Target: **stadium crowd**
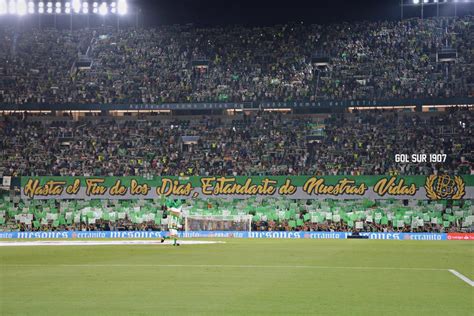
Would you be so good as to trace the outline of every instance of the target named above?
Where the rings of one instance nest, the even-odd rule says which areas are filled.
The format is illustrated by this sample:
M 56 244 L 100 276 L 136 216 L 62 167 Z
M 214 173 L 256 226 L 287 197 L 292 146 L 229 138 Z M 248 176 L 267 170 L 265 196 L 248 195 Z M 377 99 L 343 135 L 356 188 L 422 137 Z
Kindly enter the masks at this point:
M 303 231 L 348 232 L 353 231 L 376 232 L 456 232 L 474 229 L 471 216 L 473 209 L 470 201 L 455 201 L 456 205 L 445 203 L 439 204 L 420 201 L 418 206 L 412 201 L 404 201 L 410 204 L 410 208 L 404 207 L 402 202 L 396 201 L 389 207 L 368 201 L 370 205 L 361 208 L 354 205 L 352 201 L 336 202 L 345 210 L 332 212 L 329 218 L 323 208 L 309 209 L 314 201 L 301 203 L 299 209 L 295 211 L 288 205 L 280 210 L 285 212 L 285 217 L 267 215 L 259 216 L 258 205 L 244 211 L 252 216 L 251 231 Z M 168 207 L 157 202 L 152 209 L 140 205 L 135 201 L 121 201 L 132 206 L 128 210 L 115 201 L 98 201 L 95 207 L 69 208 L 64 205 L 76 203 L 76 201 L 36 201 L 34 205 L 25 206 L 24 202 L 0 204 L 0 231 L 157 231 L 166 230 Z M 182 218 L 182 228 L 190 231 L 209 230 L 249 230 L 248 222 L 225 222 L 205 217 L 198 222 L 188 221 L 187 228 Z M 215 201 L 210 201 L 213 208 L 222 210 L 224 206 Z M 322 204 L 334 203 L 326 199 Z M 206 210 L 199 210 L 198 213 L 206 214 Z M 270 205 L 271 210 L 276 207 L 274 203 Z M 87 201 L 77 202 L 87 205 Z M 183 212 L 188 215 L 189 210 Z M 189 209 L 189 205 L 183 209 Z
M 252 222 L 251 231 L 301 231 L 310 232 L 314 231 L 331 232 L 350 232 L 354 231 L 373 232 L 428 232 L 435 233 L 464 231 L 461 226 L 460 221 L 451 223 L 446 228 L 442 223 L 438 224 L 426 223 L 420 227 L 411 227 L 409 224 L 402 227 L 396 227 L 394 221 L 387 224 L 380 224 L 363 222 L 363 228 L 356 229 L 343 222 L 333 223 L 335 222 L 316 223 L 306 222 L 301 226 L 293 227 L 289 225 L 290 220 L 271 220 L 265 221 Z M 101 231 L 166 231 L 166 225 L 158 224 L 153 221 L 138 223 L 134 223 L 129 219 L 124 219 L 113 221 L 98 219 L 92 225 L 86 222 L 67 224 L 63 224 L 55 226 L 52 222 L 36 227 L 32 224 L 18 223 L 12 220 L 6 225 L 0 225 L 0 231 Z M 212 226 L 213 222 L 208 225 L 208 230 L 223 230 Z
M 415 19 L 399 21 L 343 23 L 325 26 L 297 24 L 263 27 L 197 28 L 193 26 L 167 26 L 154 29 L 83 29 L 72 32 L 52 29 L 20 31 L 0 28 L 0 104 L 124 104 L 194 102 L 239 102 L 435 98 L 464 97 L 473 95 L 472 16 L 459 18 Z M 91 120 L 31 120 L 5 116 L 0 119 L 0 176 L 144 176 L 183 175 L 367 175 L 390 174 L 415 175 L 473 173 L 472 111 L 460 111 L 441 115 L 402 113 L 376 113 L 334 114 L 326 116 L 295 116 L 263 113 L 231 117 L 204 117 L 191 121 L 171 117 L 142 120 L 103 118 Z M 27 225 L 14 218 L 20 214 L 3 212 L 1 218 L 8 221 L 0 229 L 28 231 L 51 230 L 160 230 L 163 226 L 155 220 L 137 222 L 128 217 L 112 220 L 99 218 L 92 223 L 87 220 L 68 222 L 41 218 L 34 214 Z M 296 225 L 292 223 L 295 219 L 254 219 L 251 229 L 269 231 L 350 231 L 355 229 L 345 222 L 305 221 Z M 461 225 L 456 219 L 445 224 L 426 222 L 421 226 L 394 226 L 393 222 L 364 221 L 362 230 L 381 232 L 429 231 L 433 232 L 460 231 Z M 447 154 L 447 160 L 442 163 L 397 163 L 395 154 Z M 436 60 L 436 53 L 445 46 L 457 49 L 457 62 L 441 63 Z M 313 57 L 329 58 L 326 66 L 315 65 Z
M 116 120 L 112 118 L 80 121 L 58 121 L 32 122 L 28 120 L 7 119 L 0 130 L 0 175 L 23 176 L 45 175 L 98 176 L 225 175 L 371 175 L 383 174 L 426 175 L 435 173 L 472 174 L 473 150 L 472 111 L 464 110 L 441 115 L 406 113 L 373 113 L 337 114 L 329 115 L 325 118 L 317 117 L 261 113 L 234 117 L 204 117 L 190 121 L 173 118 L 162 120 Z M 447 154 L 447 160 L 442 163 L 397 163 L 394 154 L 409 154 Z
M 318 25 L 292 24 L 267 27 L 252 27 L 234 26 L 222 28 L 199 28 L 192 26 L 166 26 L 155 29 L 124 29 L 118 31 L 110 28 L 84 29 L 75 31 L 46 29 L 21 31 L 10 29 L 0 29 L 0 103 L 16 104 L 35 103 L 84 103 L 117 104 L 121 103 L 232 102 L 339 100 L 464 97 L 473 95 L 472 16 L 459 18 L 412 19 L 400 21 L 388 21 L 343 23 L 324 26 Z M 445 63 L 437 62 L 436 53 L 443 47 L 456 48 L 458 56 L 456 62 Z M 328 67 L 316 66 L 311 58 L 316 55 L 330 58 Z M 80 67 L 79 59 L 87 61 Z

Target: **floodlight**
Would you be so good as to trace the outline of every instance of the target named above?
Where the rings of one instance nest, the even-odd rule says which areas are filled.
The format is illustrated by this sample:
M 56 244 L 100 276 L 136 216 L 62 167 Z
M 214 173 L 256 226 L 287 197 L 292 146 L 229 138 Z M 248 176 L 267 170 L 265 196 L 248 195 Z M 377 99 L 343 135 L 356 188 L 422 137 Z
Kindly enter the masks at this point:
M 71 9 L 69 8 L 65 8 L 65 12 L 66 14 L 70 14 L 71 13 Z
M 96 14 L 98 13 L 98 9 L 97 8 L 93 8 L 93 13 Z
M 428 3 L 428 0 L 423 0 L 424 3 Z
M 35 12 L 35 6 L 34 2 L 30 1 L 29 3 L 28 1 L 28 13 L 30 14 L 34 14 Z
M 113 8 L 117 7 L 116 6 L 116 2 L 112 2 L 110 6 Z
M 42 8 L 43 6 L 44 8 L 44 2 L 39 2 L 38 5 L 38 7 Z
M 98 2 L 93 2 L 93 7 L 96 8 L 98 7 Z
M 104 2 L 100 5 L 99 10 L 99 14 L 104 16 L 107 15 L 108 11 L 107 4 Z
M 419 0 L 413 0 L 413 4 L 417 5 L 418 3 L 419 5 Z
M 6 14 L 8 10 L 7 10 L 8 8 L 6 0 L 0 0 L 0 15 L 2 15 Z
M 87 2 L 83 2 L 82 5 L 83 8 L 87 8 L 89 5 L 89 3 Z
M 127 13 L 128 7 L 127 9 L 127 4 L 126 0 L 118 0 L 118 2 L 117 11 L 119 15 L 124 15 Z
M 73 0 L 72 3 L 72 7 L 75 14 L 80 13 L 81 7 L 81 1 L 79 0 Z
M 65 5 L 66 8 L 70 8 L 71 7 L 71 3 L 70 2 L 66 2 Z
M 17 6 L 16 10 L 18 15 L 21 16 L 27 14 L 27 5 L 25 0 L 18 0 L 17 2 Z
M 50 14 L 54 13 L 53 12 L 53 9 L 50 7 L 47 8 L 47 13 Z
M 61 9 L 62 8 L 58 7 L 55 9 L 55 13 L 57 14 L 61 14 Z
M 52 8 L 53 5 L 52 2 L 48 2 L 47 5 L 48 8 Z
M 12 0 L 10 0 L 8 8 L 8 12 L 11 14 L 16 14 L 16 1 Z
M 83 15 L 84 14 L 88 14 L 89 12 L 89 11 L 88 7 L 83 7 L 82 10 Z
M 116 9 L 114 6 L 112 9 L 111 7 L 111 12 L 112 14 L 116 14 Z

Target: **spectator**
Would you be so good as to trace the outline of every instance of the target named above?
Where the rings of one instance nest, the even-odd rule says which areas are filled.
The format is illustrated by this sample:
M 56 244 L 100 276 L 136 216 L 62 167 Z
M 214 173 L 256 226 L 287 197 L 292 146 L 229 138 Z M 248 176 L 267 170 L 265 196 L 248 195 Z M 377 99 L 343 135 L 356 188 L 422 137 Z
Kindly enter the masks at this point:
M 118 31 L 111 28 L 69 31 L 51 30 L 18 31 L 10 29 L 0 30 L 0 103 L 16 104 L 67 103 L 122 104 L 193 102 L 225 102 L 293 101 L 428 98 L 466 97 L 472 95 L 473 61 L 471 28 L 473 16 L 458 18 L 409 19 L 401 21 L 357 22 L 322 26 L 299 24 L 249 28 L 240 26 L 208 28 L 198 28 L 190 26 L 166 26 L 155 29 L 127 29 Z M 456 63 L 445 64 L 436 62 L 436 52 L 447 45 L 457 50 L 458 56 Z M 321 70 L 311 62 L 311 55 L 322 51 L 331 58 L 330 65 Z M 79 57 L 91 62 L 91 67 L 77 68 Z

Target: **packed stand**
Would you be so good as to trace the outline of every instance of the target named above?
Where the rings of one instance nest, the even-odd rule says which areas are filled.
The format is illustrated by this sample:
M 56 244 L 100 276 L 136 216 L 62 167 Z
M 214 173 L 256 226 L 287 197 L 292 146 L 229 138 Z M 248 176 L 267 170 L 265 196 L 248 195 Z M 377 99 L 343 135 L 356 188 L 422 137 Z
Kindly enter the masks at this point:
M 23 176 L 125 176 L 202 175 L 377 175 L 382 174 L 425 175 L 447 173 L 452 174 L 471 174 L 473 169 L 473 111 L 465 110 L 449 113 L 436 114 L 408 113 L 377 113 L 333 114 L 324 118 L 318 117 L 260 113 L 249 116 L 204 117 L 190 121 L 172 117 L 146 120 L 116 120 L 110 117 L 105 119 L 70 121 L 41 120 L 36 122 L 5 117 L 6 121 L 0 122 L 0 175 Z M 395 159 L 395 154 L 446 154 L 446 161 L 441 163 L 398 163 Z
M 340 100 L 467 97 L 473 95 L 473 41 L 472 35 L 473 16 L 456 18 L 411 19 L 400 21 L 361 22 L 326 25 L 291 24 L 268 27 L 253 27 L 231 26 L 223 28 L 199 28 L 192 26 L 165 26 L 155 29 L 121 29 L 103 28 L 92 30 L 32 30 L 18 31 L 10 29 L 0 29 L 0 103 L 18 104 L 31 103 L 95 103 L 104 104 L 198 102 L 234 102 Z M 444 47 L 456 48 L 458 55 L 456 62 L 445 63 L 437 62 L 436 53 Z M 313 55 L 330 57 L 328 67 L 318 67 L 312 61 Z M 93 66 L 80 70 L 76 63 L 80 55 L 91 61 Z
M 465 232 L 474 230 L 474 208 L 471 200 L 459 201 L 438 201 L 433 202 L 412 200 L 408 201 L 390 200 L 348 200 L 344 201 L 330 200 L 307 200 L 271 199 L 257 200 L 253 198 L 242 200 L 225 200 L 221 199 L 176 201 L 172 200 L 94 200 L 90 201 L 76 200 L 66 201 L 52 200 L 21 200 L 17 198 L 4 197 L 0 202 L 0 231 L 155 231 L 166 230 L 168 207 L 179 207 L 183 213 L 183 217 L 199 215 L 209 218 L 209 223 L 202 223 L 209 230 L 221 230 L 225 225 L 211 218 L 237 218 L 243 215 L 251 215 L 251 231 L 330 231 L 399 232 Z M 248 225 L 240 225 L 240 230 L 248 230 Z

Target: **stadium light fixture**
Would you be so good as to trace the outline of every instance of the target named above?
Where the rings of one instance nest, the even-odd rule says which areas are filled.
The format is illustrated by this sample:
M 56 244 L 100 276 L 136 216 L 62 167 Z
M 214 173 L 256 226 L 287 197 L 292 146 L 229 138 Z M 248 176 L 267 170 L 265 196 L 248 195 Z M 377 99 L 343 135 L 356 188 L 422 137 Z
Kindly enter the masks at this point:
M 8 13 L 11 14 L 16 14 L 16 9 L 17 9 L 16 5 L 16 1 L 12 0 L 10 0 L 8 7 Z
M 71 9 L 69 8 L 65 8 L 65 12 L 66 14 L 70 14 L 71 13 Z
M 413 4 L 417 5 L 418 3 L 419 5 L 419 0 L 413 0 Z
M 428 3 L 428 0 L 423 0 L 424 3 Z
M 28 4 L 28 14 L 34 14 L 35 12 L 35 3 L 33 1 L 29 1 Z
M 2 15 L 6 14 L 8 10 L 7 9 L 7 4 L 6 0 L 0 0 L 0 15 Z
M 108 8 L 106 3 L 104 2 L 100 5 L 99 10 L 99 14 L 103 16 L 107 15 L 108 13 Z
M 127 14 L 128 8 L 126 0 L 118 0 L 117 8 L 117 12 L 119 15 L 123 15 Z
M 80 13 L 81 7 L 81 1 L 79 0 L 73 0 L 72 3 L 72 7 L 75 14 L 76 12 L 76 14 Z
M 18 0 L 17 3 L 17 8 L 16 10 L 18 15 L 21 16 L 26 15 L 28 11 L 27 9 L 27 5 L 26 0 Z

